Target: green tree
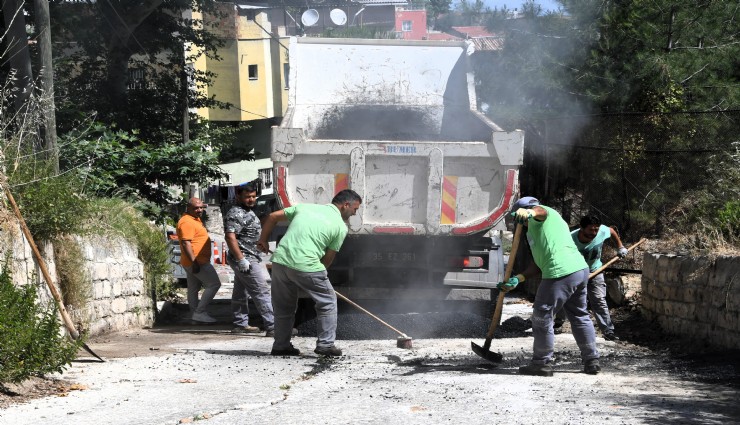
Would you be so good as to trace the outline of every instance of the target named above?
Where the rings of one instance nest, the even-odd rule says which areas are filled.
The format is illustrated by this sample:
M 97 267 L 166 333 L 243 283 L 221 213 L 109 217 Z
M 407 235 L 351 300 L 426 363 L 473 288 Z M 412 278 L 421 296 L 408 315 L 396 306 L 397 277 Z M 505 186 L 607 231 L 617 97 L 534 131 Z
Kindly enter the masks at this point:
M 432 27 L 436 29 L 437 21 L 440 15 L 449 13 L 452 0 L 429 0 L 426 4 L 427 16 L 429 21 L 431 21 Z
M 192 125 L 191 109 L 206 107 L 229 107 L 199 90 L 212 82 L 213 74 L 195 70 L 192 64 L 201 54 L 216 58 L 214 51 L 223 44 L 213 29 L 228 5 L 214 0 L 116 0 L 104 1 L 86 0 L 75 2 L 52 0 L 50 9 L 53 34 L 59 47 L 57 54 L 57 102 L 60 133 L 61 162 L 66 169 L 82 167 L 91 191 L 99 195 L 116 194 L 143 201 L 151 215 L 159 216 L 158 211 L 173 199 L 168 187 L 196 182 L 200 183 L 221 176 L 217 160 L 219 144 L 213 142 L 208 124 Z M 196 19 L 200 11 L 208 19 Z

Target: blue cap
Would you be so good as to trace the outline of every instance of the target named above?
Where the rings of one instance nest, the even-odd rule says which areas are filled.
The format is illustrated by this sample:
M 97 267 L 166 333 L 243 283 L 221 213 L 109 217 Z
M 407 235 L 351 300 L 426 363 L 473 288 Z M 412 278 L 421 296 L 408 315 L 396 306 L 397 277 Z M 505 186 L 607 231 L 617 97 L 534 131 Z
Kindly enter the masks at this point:
M 515 202 L 510 211 L 515 211 L 521 208 L 529 208 L 535 206 L 540 205 L 539 200 L 533 197 L 527 196 L 519 199 Z

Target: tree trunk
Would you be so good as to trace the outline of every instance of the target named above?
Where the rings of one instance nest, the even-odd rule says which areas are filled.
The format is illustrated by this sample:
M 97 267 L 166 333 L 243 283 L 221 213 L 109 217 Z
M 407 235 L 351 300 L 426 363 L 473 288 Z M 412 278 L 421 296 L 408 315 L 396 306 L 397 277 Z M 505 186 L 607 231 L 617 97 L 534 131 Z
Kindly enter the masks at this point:
M 51 162 L 55 175 L 59 170 L 59 164 L 55 115 L 53 67 L 52 50 L 50 31 L 50 26 L 49 7 L 48 0 L 34 0 L 36 26 L 38 38 L 41 66 L 41 94 L 44 123 L 42 127 L 42 132 L 47 159 Z

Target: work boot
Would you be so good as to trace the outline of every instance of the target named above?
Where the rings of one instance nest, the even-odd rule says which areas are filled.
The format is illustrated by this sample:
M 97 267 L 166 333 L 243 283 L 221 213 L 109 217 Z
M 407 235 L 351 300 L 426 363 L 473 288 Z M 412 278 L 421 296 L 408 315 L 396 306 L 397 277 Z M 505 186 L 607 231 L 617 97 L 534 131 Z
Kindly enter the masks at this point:
M 313 351 L 317 354 L 325 356 L 330 356 L 335 357 L 340 356 L 342 355 L 342 351 L 338 348 L 333 345 L 329 347 L 318 347 Z
M 291 347 L 287 349 L 272 349 L 270 354 L 274 356 L 296 356 L 300 355 L 300 350 L 296 348 L 291 345 Z
M 599 360 L 597 359 L 590 359 L 585 362 L 584 371 L 587 374 L 595 375 L 599 373 L 601 369 L 600 367 Z
M 613 331 L 611 332 L 607 332 L 603 334 L 603 338 L 608 341 L 618 341 L 620 340 L 618 336 L 617 337 Z
M 551 365 L 547 364 L 536 364 L 532 363 L 530 364 L 519 368 L 519 374 L 525 375 L 549 377 L 553 376 L 553 369 Z
M 216 323 L 217 321 L 216 319 L 211 316 L 206 312 L 194 312 L 192 316 L 191 320 L 204 323 Z
M 252 326 L 246 325 L 248 326 L 236 326 L 232 329 L 231 333 L 242 334 L 254 334 L 259 333 L 261 332 L 260 328 Z

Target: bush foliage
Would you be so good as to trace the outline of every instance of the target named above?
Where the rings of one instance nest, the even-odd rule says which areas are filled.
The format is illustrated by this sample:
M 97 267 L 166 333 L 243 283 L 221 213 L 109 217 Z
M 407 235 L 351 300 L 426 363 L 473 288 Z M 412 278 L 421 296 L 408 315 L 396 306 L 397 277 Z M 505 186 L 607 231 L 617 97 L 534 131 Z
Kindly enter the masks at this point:
M 54 372 L 62 372 L 75 356 L 78 349 L 82 344 L 82 340 L 72 341 L 60 333 L 60 324 L 58 320 L 56 306 L 45 307 L 37 302 L 37 293 L 34 285 L 15 287 L 7 267 L 3 267 L 0 277 L 0 333 L 2 340 L 0 347 L 0 382 L 19 382 L 31 376 L 37 376 Z

